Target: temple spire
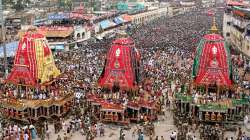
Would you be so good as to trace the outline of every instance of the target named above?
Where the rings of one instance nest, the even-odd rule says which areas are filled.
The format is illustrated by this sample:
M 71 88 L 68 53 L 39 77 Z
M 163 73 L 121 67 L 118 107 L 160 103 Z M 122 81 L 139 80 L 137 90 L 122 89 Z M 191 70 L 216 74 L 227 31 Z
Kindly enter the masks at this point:
M 213 24 L 210 30 L 211 34 L 212 33 L 218 34 L 218 30 L 216 24 L 215 15 L 213 18 Z

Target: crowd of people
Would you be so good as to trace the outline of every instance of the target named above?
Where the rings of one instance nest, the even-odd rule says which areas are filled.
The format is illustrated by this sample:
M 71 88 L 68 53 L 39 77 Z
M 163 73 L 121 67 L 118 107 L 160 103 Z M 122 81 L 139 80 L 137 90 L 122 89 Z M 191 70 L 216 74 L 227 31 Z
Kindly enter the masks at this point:
M 163 17 L 143 25 L 133 25 L 128 32 L 135 42 L 136 46 L 140 52 L 143 67 L 141 77 L 141 81 L 150 80 L 152 83 L 152 91 L 161 91 L 162 93 L 163 99 L 171 102 L 174 93 L 181 91 L 181 86 L 190 82 L 191 78 L 191 71 L 196 45 L 203 35 L 207 33 L 212 24 L 212 18 L 207 15 L 206 10 L 196 10 L 171 17 Z M 60 87 L 64 93 L 70 92 L 73 93 L 81 93 L 82 97 L 90 93 L 92 94 L 100 92 L 96 85 L 96 83 L 104 67 L 105 57 L 112 40 L 112 39 L 97 40 L 95 41 L 91 40 L 81 47 L 72 49 L 66 52 L 55 52 L 55 62 L 58 68 L 63 74 L 61 78 L 56 81 L 54 86 Z M 64 132 L 64 136 L 58 135 L 58 140 L 63 139 L 60 137 L 69 137 L 76 131 L 82 131 L 83 134 L 88 135 L 87 139 L 93 139 L 94 136 L 102 136 L 104 129 L 102 124 L 94 123 L 89 123 L 88 120 L 93 117 L 86 117 L 86 112 L 84 113 L 80 113 L 80 116 L 74 118 L 68 125 L 63 121 L 60 122 L 62 131 Z M 35 94 L 30 98 L 35 99 L 46 99 L 57 95 L 48 92 L 51 91 L 39 91 L 39 94 Z M 216 14 L 217 24 L 220 32 L 222 28 L 222 24 L 223 10 L 217 10 Z M 138 140 L 145 140 L 142 130 L 138 134 Z M 171 140 L 176 140 L 176 133 L 175 131 L 170 135 Z M 5 85 L 1 85 L 0 89 L 5 90 L 6 89 Z M 56 124 L 54 130 L 58 130 L 57 125 Z M 87 119 L 88 124 L 83 125 Z M 160 139 L 157 135 L 155 139 Z M 162 136 L 161 140 L 165 139 Z M 165 105 L 164 100 L 162 104 Z

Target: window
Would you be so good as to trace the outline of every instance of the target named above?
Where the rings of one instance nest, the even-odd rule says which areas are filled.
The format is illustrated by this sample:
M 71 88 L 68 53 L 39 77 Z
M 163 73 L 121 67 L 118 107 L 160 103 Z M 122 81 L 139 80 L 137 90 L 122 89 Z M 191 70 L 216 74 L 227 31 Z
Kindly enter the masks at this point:
M 85 32 L 82 33 L 82 38 L 85 38 Z
M 250 30 L 248 28 L 246 31 L 246 36 L 250 36 Z
M 227 25 L 230 26 L 231 24 L 231 22 L 227 22 Z
M 226 34 L 226 37 L 230 37 L 230 33 L 228 31 Z
M 80 33 L 77 33 L 77 39 L 81 38 L 80 37 Z

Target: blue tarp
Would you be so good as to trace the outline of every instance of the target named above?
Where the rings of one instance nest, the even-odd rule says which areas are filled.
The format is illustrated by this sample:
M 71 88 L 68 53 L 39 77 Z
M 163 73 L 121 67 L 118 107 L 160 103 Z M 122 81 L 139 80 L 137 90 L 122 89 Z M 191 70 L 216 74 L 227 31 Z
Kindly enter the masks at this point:
M 66 13 L 62 13 L 58 14 L 49 14 L 48 16 L 48 20 L 60 20 L 69 18 L 69 15 Z
M 124 22 L 124 20 L 119 16 L 117 17 L 115 17 L 113 21 L 117 24 L 125 23 Z
M 18 43 L 16 40 L 15 42 L 11 42 L 6 44 L 6 49 L 7 57 L 11 57 L 15 56 L 15 53 L 18 47 Z M 0 57 L 3 57 L 4 56 L 3 47 L 4 46 L 0 46 Z
M 64 50 L 64 45 L 55 45 L 55 50 Z
M 111 26 L 110 25 L 109 23 L 111 23 L 107 20 L 103 20 L 105 21 L 101 21 L 100 24 L 100 25 L 102 29 L 105 29 Z
M 50 48 L 54 50 L 64 50 L 64 45 L 62 44 L 56 44 L 54 45 L 50 45 Z

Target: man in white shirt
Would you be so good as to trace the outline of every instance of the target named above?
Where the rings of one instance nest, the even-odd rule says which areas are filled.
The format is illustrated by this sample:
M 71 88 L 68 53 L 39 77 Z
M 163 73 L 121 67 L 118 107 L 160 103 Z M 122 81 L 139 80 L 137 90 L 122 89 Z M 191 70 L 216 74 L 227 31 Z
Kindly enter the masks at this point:
M 39 94 L 39 99 L 42 99 L 43 97 L 42 93 Z
M 29 140 L 29 136 L 26 132 L 24 135 L 24 140 Z
M 170 138 L 172 140 L 176 140 L 176 132 L 175 131 L 171 133 Z
M 46 95 L 47 94 L 43 93 L 43 99 L 46 99 Z

